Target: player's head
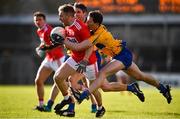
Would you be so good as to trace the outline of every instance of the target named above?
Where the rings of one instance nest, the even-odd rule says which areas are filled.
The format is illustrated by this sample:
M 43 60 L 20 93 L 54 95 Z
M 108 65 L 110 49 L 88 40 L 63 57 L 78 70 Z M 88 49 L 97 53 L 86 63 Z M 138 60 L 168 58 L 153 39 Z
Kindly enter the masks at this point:
M 75 2 L 77 3 L 74 4 L 75 16 L 75 17 L 79 19 L 80 20 L 85 21 L 86 20 L 87 12 L 87 8 L 84 4 L 80 3 Z
M 98 10 L 93 11 L 89 12 L 87 19 L 87 23 L 89 28 L 91 29 L 89 30 L 92 30 L 98 27 L 102 24 L 103 20 L 103 16 L 101 12 Z
M 35 25 L 39 28 L 42 28 L 46 23 L 46 17 L 44 13 L 38 11 L 33 14 L 34 20 Z
M 75 12 L 73 6 L 70 4 L 65 4 L 63 5 L 58 8 L 59 16 L 59 20 L 66 26 L 70 25 L 74 17 Z

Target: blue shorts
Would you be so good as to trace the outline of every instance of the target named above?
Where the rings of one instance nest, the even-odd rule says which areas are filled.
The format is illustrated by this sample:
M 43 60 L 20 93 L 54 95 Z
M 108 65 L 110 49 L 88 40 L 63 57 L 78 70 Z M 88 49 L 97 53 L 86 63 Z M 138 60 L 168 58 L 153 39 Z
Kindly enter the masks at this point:
M 123 47 L 121 52 L 117 55 L 112 58 L 120 61 L 124 64 L 125 68 L 125 70 L 129 67 L 131 66 L 132 62 L 132 53 L 125 47 Z

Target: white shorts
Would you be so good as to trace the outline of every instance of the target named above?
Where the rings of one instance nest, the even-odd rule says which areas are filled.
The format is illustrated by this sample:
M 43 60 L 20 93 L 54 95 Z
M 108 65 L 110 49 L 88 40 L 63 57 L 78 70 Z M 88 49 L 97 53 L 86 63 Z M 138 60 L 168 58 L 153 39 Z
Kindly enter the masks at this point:
M 98 70 L 97 61 L 96 63 L 89 65 L 86 67 L 86 72 L 83 73 L 88 80 L 95 80 L 98 72 Z M 66 60 L 65 64 L 66 63 L 70 66 L 75 70 L 77 70 L 78 66 L 77 65 L 76 67 L 77 63 L 72 57 L 70 57 Z
M 48 60 L 46 57 L 41 64 L 40 68 L 41 67 L 44 67 L 42 66 L 49 68 L 50 68 L 54 71 L 56 71 L 61 65 L 64 61 L 65 57 L 66 56 L 62 56 L 62 57 L 56 60 L 50 61 L 52 60 Z

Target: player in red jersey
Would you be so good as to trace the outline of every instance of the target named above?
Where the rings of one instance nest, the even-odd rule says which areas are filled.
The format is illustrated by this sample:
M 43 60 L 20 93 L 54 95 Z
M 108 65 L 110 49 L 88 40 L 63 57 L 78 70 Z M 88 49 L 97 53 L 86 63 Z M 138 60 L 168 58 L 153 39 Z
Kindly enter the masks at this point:
M 84 72 L 84 75 L 90 80 L 95 80 L 96 78 L 97 71 L 98 71 L 95 52 L 93 52 L 93 47 L 90 47 L 77 52 L 78 51 L 71 50 L 71 57 L 67 59 L 65 63 L 57 70 L 54 76 L 54 79 L 63 96 L 64 96 L 64 100 L 55 106 L 55 112 L 63 116 L 69 116 L 74 117 L 75 115 L 74 108 L 75 104 L 73 100 L 73 99 L 68 92 L 68 86 L 65 82 L 65 81 L 68 77 L 73 75 L 78 72 L 75 71 L 78 70 L 81 72 L 81 68 L 78 67 L 81 66 L 87 66 L 86 68 L 87 72 Z M 66 40 L 67 40 L 71 42 L 75 42 L 79 43 L 85 40 L 90 37 L 90 33 L 88 28 L 87 25 L 80 20 L 79 20 L 74 17 L 75 12 L 73 6 L 69 4 L 65 4 L 65 5 L 59 7 L 58 12 L 59 10 L 59 13 L 60 21 L 64 24 L 66 32 Z M 93 92 L 99 106 L 102 106 L 101 93 L 97 90 Z M 61 109 L 67 104 L 70 104 L 68 105 L 72 107 L 67 110 L 64 110 L 64 113 Z
M 89 82 L 89 80 L 82 75 L 83 74 L 78 73 L 77 74 L 73 76 L 69 79 L 71 79 L 71 84 L 74 89 L 74 86 L 76 90 L 81 89 L 83 89 L 90 86 L 88 85 L 93 81 Z M 84 4 L 75 2 L 73 6 L 75 11 L 75 17 L 80 20 L 84 22 L 85 23 L 87 18 L 87 14 L 88 14 L 87 8 Z M 95 96 L 94 98 L 93 94 L 90 95 L 91 103 L 92 103 L 91 106 L 91 111 L 92 113 L 96 113 L 97 111 L 97 106 Z M 83 79 L 80 81 L 83 81 L 86 87 L 82 86 L 84 85 L 79 85 L 77 82 L 80 80 L 78 79 Z M 99 71 L 99 66 L 98 69 Z M 98 59 L 97 61 L 99 61 Z
M 49 46 L 52 44 L 50 38 L 50 33 L 52 29 L 52 27 L 46 23 L 46 17 L 44 13 L 40 12 L 35 12 L 33 16 L 34 18 L 34 23 L 37 28 L 37 33 L 40 39 L 40 43 L 39 47 L 36 48 L 36 51 L 39 56 L 41 56 L 45 53 L 45 57 L 39 68 L 35 79 L 35 83 L 38 97 L 39 101 L 39 105 L 36 108 L 37 110 L 42 111 L 51 111 L 52 106 L 56 97 L 57 96 L 59 91 L 55 84 L 53 86 L 51 91 L 49 100 L 46 106 L 44 104 L 44 83 L 48 78 L 52 72 L 57 70 L 59 66 L 61 66 L 62 63 L 64 59 L 63 49 L 61 47 L 57 47 L 53 48 L 53 47 L 48 50 L 46 50 L 48 46 Z

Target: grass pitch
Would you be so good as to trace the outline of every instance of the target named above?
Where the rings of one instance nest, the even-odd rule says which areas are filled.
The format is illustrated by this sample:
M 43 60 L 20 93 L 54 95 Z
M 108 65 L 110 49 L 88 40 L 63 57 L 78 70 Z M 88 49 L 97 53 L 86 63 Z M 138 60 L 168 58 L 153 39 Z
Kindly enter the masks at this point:
M 176 88 L 172 88 L 172 93 L 173 99 L 171 104 L 167 104 L 166 100 L 165 99 L 156 89 L 152 87 L 153 88 L 141 88 L 144 93 L 146 98 L 144 103 L 140 102 L 137 98 L 137 97 L 132 94 L 130 94 L 126 92 L 121 93 L 119 92 L 115 92 L 103 93 L 102 91 L 103 98 L 103 102 L 106 109 L 106 114 L 101 118 L 104 119 L 180 119 L 180 89 Z M 0 119 L 15 119 L 13 118 L 20 119 L 59 119 L 59 118 L 63 119 L 67 119 L 67 117 L 61 117 L 57 115 L 52 111 L 53 112 L 39 112 L 33 109 L 38 102 L 37 101 L 36 92 L 34 86 L 0 86 Z M 75 118 L 78 119 L 91 119 L 95 118 L 95 114 L 90 113 L 90 108 L 91 104 L 90 101 L 85 101 L 80 105 L 76 105 L 76 114 Z M 47 86 L 45 90 L 45 101 L 47 101 L 49 94 L 50 90 L 50 86 Z M 55 104 L 59 101 L 63 99 L 61 95 L 58 95 Z

